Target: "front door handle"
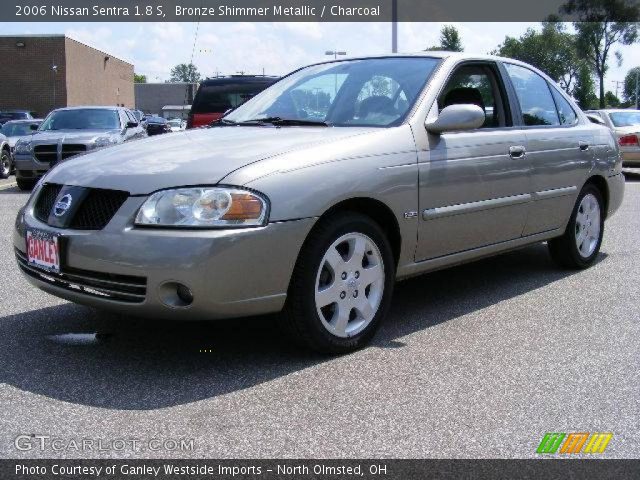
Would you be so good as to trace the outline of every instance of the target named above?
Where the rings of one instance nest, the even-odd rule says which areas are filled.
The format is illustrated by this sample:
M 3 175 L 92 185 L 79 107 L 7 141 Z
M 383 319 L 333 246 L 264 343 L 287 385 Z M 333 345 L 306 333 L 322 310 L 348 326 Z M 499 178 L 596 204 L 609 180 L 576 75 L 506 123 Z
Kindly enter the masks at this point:
M 516 146 L 511 146 L 509 149 L 509 156 L 514 159 L 518 159 L 524 157 L 526 153 L 526 150 L 524 146 L 518 145 Z
M 588 151 L 589 149 L 589 144 L 585 142 L 581 141 L 579 143 L 579 149 L 582 151 Z

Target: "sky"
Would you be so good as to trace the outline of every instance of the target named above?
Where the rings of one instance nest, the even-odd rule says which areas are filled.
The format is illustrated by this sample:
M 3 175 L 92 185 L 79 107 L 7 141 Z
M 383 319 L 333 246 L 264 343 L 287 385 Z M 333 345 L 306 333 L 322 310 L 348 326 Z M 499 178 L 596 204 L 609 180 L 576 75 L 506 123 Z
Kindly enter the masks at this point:
M 299 67 L 326 59 L 325 50 L 347 51 L 347 57 L 391 52 L 391 25 L 387 23 L 235 23 L 203 22 L 198 25 L 194 23 L 0 23 L 1 34 L 66 34 L 75 39 L 133 63 L 137 73 L 146 75 L 149 82 L 168 80 L 171 67 L 180 63 L 189 63 L 193 55 L 193 61 L 203 76 L 227 75 L 236 73 L 281 75 Z M 488 53 L 504 40 L 505 36 L 520 36 L 528 27 L 539 28 L 538 23 L 448 23 L 458 27 L 466 53 Z M 399 52 L 415 52 L 437 44 L 442 23 L 399 23 Z M 619 68 L 612 54 L 610 62 L 611 67 L 605 82 L 606 90 L 616 91 L 615 81 L 622 81 L 629 68 L 640 65 L 640 44 L 619 47 L 624 59 L 623 65 Z

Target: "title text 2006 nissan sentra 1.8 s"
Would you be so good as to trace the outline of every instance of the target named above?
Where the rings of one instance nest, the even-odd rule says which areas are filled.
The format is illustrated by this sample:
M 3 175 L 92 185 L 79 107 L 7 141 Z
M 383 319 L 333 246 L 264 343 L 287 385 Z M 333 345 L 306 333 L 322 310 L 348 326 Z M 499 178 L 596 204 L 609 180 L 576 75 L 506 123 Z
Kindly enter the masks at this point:
M 605 221 L 621 204 L 624 187 L 619 150 L 610 130 L 590 122 L 579 108 L 544 74 L 525 64 L 507 59 L 430 52 L 419 55 L 365 58 L 312 65 L 290 74 L 222 119 L 214 128 L 185 132 L 115 147 L 60 163 L 41 180 L 17 220 L 13 242 L 18 263 L 29 281 L 46 292 L 79 303 L 152 318 L 200 319 L 225 318 L 274 312 L 294 338 L 321 352 L 346 352 L 369 341 L 389 309 L 395 280 L 547 240 L 551 255 L 562 267 L 587 268 L 599 254 Z

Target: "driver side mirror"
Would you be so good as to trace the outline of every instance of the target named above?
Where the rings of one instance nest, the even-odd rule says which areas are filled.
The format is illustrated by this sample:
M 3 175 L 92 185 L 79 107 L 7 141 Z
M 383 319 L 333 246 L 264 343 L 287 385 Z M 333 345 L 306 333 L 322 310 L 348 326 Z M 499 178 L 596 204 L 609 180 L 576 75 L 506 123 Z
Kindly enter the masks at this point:
M 444 132 L 449 131 L 472 130 L 481 127 L 485 120 L 485 113 L 482 108 L 474 104 L 455 104 L 446 107 L 440 112 L 437 118 L 425 121 L 425 127 L 428 132 L 439 135 Z
M 29 126 L 30 130 L 35 131 L 38 129 L 38 125 L 36 124 L 30 124 Z
M 126 128 L 134 128 L 138 126 L 138 124 L 137 122 L 133 122 L 129 121 L 126 125 Z

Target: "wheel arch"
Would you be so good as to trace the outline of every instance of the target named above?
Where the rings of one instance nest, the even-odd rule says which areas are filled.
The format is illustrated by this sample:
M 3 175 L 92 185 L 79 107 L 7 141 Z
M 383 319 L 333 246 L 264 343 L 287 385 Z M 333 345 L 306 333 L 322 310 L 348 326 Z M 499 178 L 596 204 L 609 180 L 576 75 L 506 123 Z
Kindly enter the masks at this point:
M 367 216 L 377 223 L 384 232 L 388 239 L 394 256 L 394 260 L 398 265 L 402 244 L 402 238 L 398 221 L 391 208 L 382 201 L 369 197 L 355 197 L 343 200 L 333 205 L 329 208 L 320 216 L 319 220 L 330 216 L 340 212 L 355 212 Z

